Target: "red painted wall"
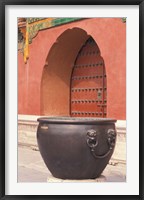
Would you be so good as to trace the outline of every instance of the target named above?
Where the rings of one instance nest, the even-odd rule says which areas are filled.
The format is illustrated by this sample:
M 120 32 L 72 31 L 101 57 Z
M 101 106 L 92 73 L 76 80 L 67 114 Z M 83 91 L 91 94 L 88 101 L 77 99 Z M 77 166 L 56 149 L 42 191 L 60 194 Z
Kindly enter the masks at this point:
M 32 44 L 29 45 L 29 58 L 26 65 L 24 62 L 22 53 L 18 52 L 18 113 L 21 114 L 40 115 L 41 109 L 41 81 L 43 69 L 49 52 L 53 44 L 57 39 L 65 30 L 70 29 L 76 27 L 80 28 L 86 31 L 89 35 L 93 37 L 100 49 L 101 55 L 104 59 L 107 77 L 107 117 L 119 119 L 124 120 L 126 119 L 126 23 L 123 23 L 120 18 L 94 18 L 90 19 L 74 22 L 70 23 L 45 30 L 39 31 L 38 35 L 33 39 Z

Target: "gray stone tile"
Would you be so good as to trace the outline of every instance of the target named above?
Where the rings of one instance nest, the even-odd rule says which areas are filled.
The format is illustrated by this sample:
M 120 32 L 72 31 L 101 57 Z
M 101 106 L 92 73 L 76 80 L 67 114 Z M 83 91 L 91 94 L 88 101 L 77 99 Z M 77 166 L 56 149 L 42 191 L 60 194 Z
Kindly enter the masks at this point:
M 27 183 L 34 182 L 46 182 L 47 180 L 47 178 L 48 174 L 46 173 L 41 172 L 43 171 L 39 171 L 33 168 L 33 169 L 25 167 L 19 167 L 18 170 L 18 182 L 29 182 Z
M 18 182 L 46 182 L 51 180 L 51 182 L 55 182 L 56 179 L 53 177 L 47 168 L 41 156 L 39 151 L 36 151 L 32 149 L 27 147 L 23 147 L 19 146 L 18 151 Z M 102 174 L 102 175 L 104 178 L 100 182 L 104 181 L 105 182 L 126 182 L 126 166 L 127 165 L 116 162 L 112 164 L 108 164 Z M 67 182 L 67 180 L 61 180 L 57 182 Z M 87 182 L 92 182 L 95 180 L 87 180 Z M 97 179 L 96 182 L 98 182 Z

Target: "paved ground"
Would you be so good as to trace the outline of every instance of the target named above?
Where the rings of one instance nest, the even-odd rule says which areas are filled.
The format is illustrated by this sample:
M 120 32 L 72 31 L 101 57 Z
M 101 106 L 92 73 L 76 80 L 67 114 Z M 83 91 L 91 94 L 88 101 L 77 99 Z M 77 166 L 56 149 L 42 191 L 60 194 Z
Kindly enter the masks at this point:
M 40 153 L 37 149 L 31 147 L 21 146 L 19 144 L 18 151 L 18 182 L 47 182 L 47 180 L 52 181 L 58 181 L 58 179 L 52 178 L 51 173 L 49 172 L 42 159 Z M 104 171 L 103 170 L 101 181 L 110 182 L 125 182 L 126 180 L 126 165 L 121 163 L 115 162 L 110 162 L 112 163 L 108 164 Z M 92 180 L 88 180 L 89 183 Z

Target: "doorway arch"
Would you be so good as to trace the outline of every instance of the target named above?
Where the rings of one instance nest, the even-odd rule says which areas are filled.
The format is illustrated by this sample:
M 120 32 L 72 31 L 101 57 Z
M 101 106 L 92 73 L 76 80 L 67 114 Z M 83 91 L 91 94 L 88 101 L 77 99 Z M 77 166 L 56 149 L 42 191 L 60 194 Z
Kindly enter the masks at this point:
M 75 63 L 77 59 L 79 53 L 81 49 L 91 36 L 87 34 L 88 33 L 84 30 L 79 28 L 71 28 L 73 29 L 68 29 L 61 34 L 57 39 L 55 43 L 52 46 L 50 50 L 46 59 L 45 65 L 43 69 L 42 77 L 41 82 L 41 115 L 54 116 L 71 116 L 72 114 L 71 107 L 72 109 L 71 98 L 72 96 L 71 91 L 75 88 L 71 88 L 72 84 L 72 80 L 71 82 L 73 76 Z

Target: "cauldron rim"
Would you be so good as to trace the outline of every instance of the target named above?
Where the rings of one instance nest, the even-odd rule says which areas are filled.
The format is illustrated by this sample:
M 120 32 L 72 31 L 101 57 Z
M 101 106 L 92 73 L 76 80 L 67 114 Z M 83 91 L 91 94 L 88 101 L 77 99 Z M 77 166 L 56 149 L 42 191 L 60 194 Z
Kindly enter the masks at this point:
M 92 117 L 94 118 L 88 117 L 71 117 L 67 116 L 69 117 L 57 116 L 53 116 L 55 117 L 41 117 L 36 120 L 39 122 L 45 123 L 60 124 L 101 124 L 110 123 L 114 123 L 118 120 L 115 119 L 107 118 L 96 118 Z

